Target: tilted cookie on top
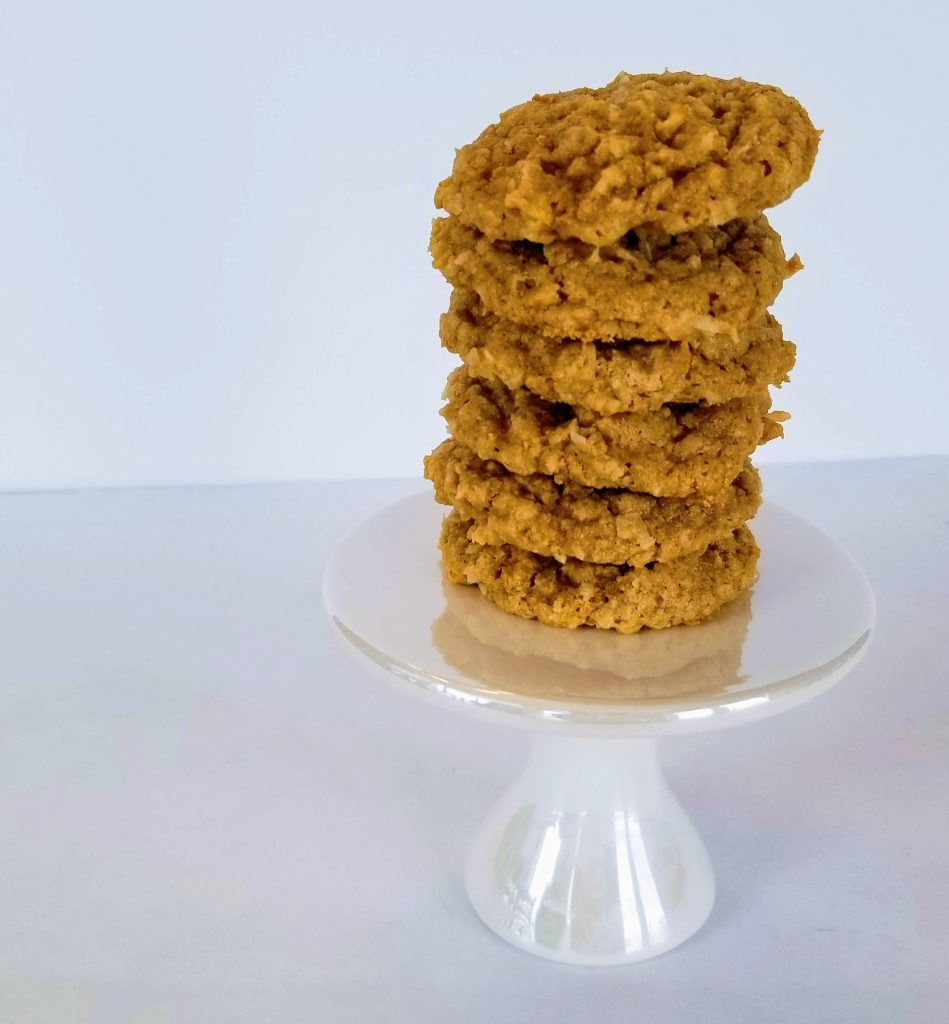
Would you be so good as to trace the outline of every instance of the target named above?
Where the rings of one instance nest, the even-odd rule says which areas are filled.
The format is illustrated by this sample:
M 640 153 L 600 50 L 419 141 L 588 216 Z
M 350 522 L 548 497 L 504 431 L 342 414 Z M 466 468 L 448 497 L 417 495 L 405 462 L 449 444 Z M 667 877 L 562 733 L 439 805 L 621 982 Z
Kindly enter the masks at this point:
M 653 226 L 673 234 L 753 216 L 785 200 L 810 175 L 820 136 L 801 104 L 775 87 L 737 79 L 727 80 L 684 72 L 632 75 L 622 72 L 609 85 L 537 96 L 508 110 L 471 143 L 458 150 L 451 175 L 438 186 L 435 205 L 492 238 L 545 242 L 572 237 L 596 245 L 616 242 L 630 230 Z

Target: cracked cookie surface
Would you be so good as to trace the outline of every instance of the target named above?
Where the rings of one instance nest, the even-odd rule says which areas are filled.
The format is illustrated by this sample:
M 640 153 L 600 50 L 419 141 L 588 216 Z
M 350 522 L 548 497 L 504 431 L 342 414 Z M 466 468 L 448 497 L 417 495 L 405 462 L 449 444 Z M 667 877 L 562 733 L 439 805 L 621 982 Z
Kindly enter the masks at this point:
M 433 220 L 430 248 L 434 265 L 453 286 L 473 289 L 489 312 L 555 337 L 588 340 L 628 339 L 698 341 L 709 335 L 735 336 L 746 326 L 761 319 L 782 288 L 784 280 L 802 266 L 796 256 L 787 261 L 780 238 L 763 215 L 752 219 L 737 219 L 719 227 L 703 227 L 682 235 L 631 233 L 615 244 L 596 247 L 578 241 L 558 241 L 548 244 L 494 241 L 452 216 Z
M 559 559 L 574 558 L 585 562 L 623 564 L 640 567 L 652 562 L 667 562 L 705 549 L 712 542 L 729 534 L 756 513 L 761 501 L 761 482 L 757 471 L 747 462 L 735 480 L 717 495 L 685 498 L 662 498 L 622 489 L 594 489 L 571 483 L 559 484 L 543 474 L 515 475 L 495 460 L 483 460 L 459 442 L 449 438 L 425 460 L 425 476 L 433 483 L 437 501 L 454 507 L 470 524 L 468 537 L 479 544 L 506 544 Z
M 721 492 L 738 476 L 748 455 L 760 444 L 781 435 L 780 414 L 769 414 L 770 400 L 768 394 L 733 400 L 716 406 L 666 405 L 655 411 L 601 416 L 581 407 L 548 402 L 523 388 L 513 391 L 496 382 L 476 380 L 462 366 L 449 375 L 442 412 L 452 435 L 483 459 L 497 461 L 514 473 L 525 475 L 538 473 L 551 476 L 559 483 L 569 481 L 596 488 L 625 488 L 662 497 L 680 497 Z
M 444 519 L 440 539 L 444 574 L 452 582 L 476 585 L 487 598 L 507 612 L 567 629 L 586 625 L 632 634 L 646 627 L 658 629 L 680 624 L 700 622 L 753 584 L 759 550 L 750 531 L 744 525 L 699 553 L 641 568 L 585 563 L 572 558 L 562 563 L 553 558 L 524 551 L 510 545 L 480 545 L 469 539 L 470 522 L 454 510 Z
M 472 376 L 501 382 L 510 389 L 524 387 L 550 401 L 582 404 L 593 411 L 608 415 L 633 409 L 653 409 L 670 402 L 715 404 L 761 392 L 768 384 L 781 385 L 795 362 L 795 346 L 784 338 L 779 323 L 770 315 L 743 330 L 736 339 L 717 337 L 715 345 L 680 342 L 613 341 L 608 343 L 549 338 L 533 329 L 500 318 L 487 311 L 474 291 L 456 288 L 449 309 L 441 318 L 440 330 L 443 347 L 462 358 Z
M 475 140 L 457 151 L 451 175 L 437 186 L 435 204 L 491 237 L 545 242 L 573 237 L 594 244 L 614 242 L 631 229 L 650 226 L 676 233 L 753 215 L 783 201 L 810 176 L 820 136 L 801 104 L 775 87 L 737 79 L 728 80 L 682 72 L 620 76 L 602 88 L 585 88 L 538 96 L 505 112 Z

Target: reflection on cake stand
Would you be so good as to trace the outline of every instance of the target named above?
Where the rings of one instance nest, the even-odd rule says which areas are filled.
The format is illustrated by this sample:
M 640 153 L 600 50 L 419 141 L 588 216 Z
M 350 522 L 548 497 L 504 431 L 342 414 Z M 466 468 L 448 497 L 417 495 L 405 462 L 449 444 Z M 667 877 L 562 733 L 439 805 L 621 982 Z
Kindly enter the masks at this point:
M 549 959 L 588 965 L 625 964 L 647 959 L 678 946 L 702 926 L 714 903 L 714 876 L 701 839 L 664 780 L 657 756 L 657 739 L 752 722 L 785 710 L 823 693 L 853 667 L 866 650 L 874 616 L 873 596 L 861 569 L 833 541 L 796 516 L 766 503 L 752 526 L 762 550 L 759 579 L 752 591 L 703 624 L 626 636 L 587 629 L 559 630 L 500 612 L 472 588 L 442 583 L 435 544 L 442 512 L 426 492 L 389 507 L 356 529 L 335 551 L 324 580 L 325 605 L 343 636 L 409 693 L 476 716 L 530 730 L 533 742 L 527 766 L 483 822 L 466 865 L 466 889 L 477 914 L 493 931 L 516 946 Z

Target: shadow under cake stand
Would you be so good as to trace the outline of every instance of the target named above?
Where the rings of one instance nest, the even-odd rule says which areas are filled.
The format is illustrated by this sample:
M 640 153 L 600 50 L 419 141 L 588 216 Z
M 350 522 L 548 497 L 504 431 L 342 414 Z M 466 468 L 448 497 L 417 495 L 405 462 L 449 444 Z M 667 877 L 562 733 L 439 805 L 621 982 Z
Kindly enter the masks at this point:
M 473 588 L 442 583 L 436 542 L 443 511 L 427 491 L 388 507 L 358 527 L 337 547 L 323 580 L 326 608 L 344 638 L 406 691 L 481 719 L 528 730 L 533 747 L 523 772 L 498 801 L 478 832 L 465 869 L 466 891 L 479 918 L 503 939 L 532 954 L 571 964 L 623 965 L 654 957 L 683 943 L 701 927 L 714 905 L 714 876 L 703 842 L 664 779 L 657 757 L 657 739 L 752 723 L 792 708 L 825 692 L 855 665 L 867 649 L 875 614 L 872 590 L 857 563 L 833 541 L 800 518 L 772 504 L 764 504 L 752 526 L 762 551 L 758 580 L 752 591 L 705 623 L 624 637 L 609 631 L 555 629 L 498 611 Z

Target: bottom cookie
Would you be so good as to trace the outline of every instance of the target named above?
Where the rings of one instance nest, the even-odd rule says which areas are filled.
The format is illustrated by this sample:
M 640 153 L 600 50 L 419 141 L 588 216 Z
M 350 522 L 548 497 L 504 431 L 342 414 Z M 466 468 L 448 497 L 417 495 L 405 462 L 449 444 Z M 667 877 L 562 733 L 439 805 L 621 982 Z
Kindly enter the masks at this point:
M 440 542 L 444 574 L 452 582 L 478 586 L 482 593 L 502 610 L 556 627 L 572 629 L 584 625 L 631 634 L 645 628 L 658 629 L 701 621 L 749 588 L 755 579 L 758 548 L 750 531 L 744 525 L 699 553 L 639 568 L 587 563 L 569 557 L 564 563 L 507 545 L 480 545 L 467 538 L 472 523 L 453 511 L 443 521 Z
M 714 695 L 740 683 L 743 645 L 751 615 L 751 595 L 748 591 L 700 624 L 648 630 L 625 636 L 613 630 L 577 629 L 552 629 L 535 620 L 526 620 L 507 613 L 486 600 L 475 587 L 460 586 L 446 581 L 443 585 L 447 604 L 441 616 L 432 623 L 431 639 L 449 665 L 503 692 L 534 698 L 577 701 L 614 702 L 673 700 L 700 693 Z

